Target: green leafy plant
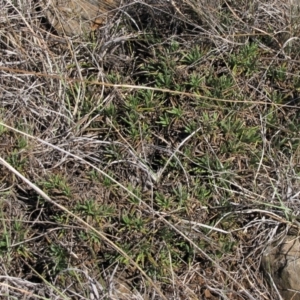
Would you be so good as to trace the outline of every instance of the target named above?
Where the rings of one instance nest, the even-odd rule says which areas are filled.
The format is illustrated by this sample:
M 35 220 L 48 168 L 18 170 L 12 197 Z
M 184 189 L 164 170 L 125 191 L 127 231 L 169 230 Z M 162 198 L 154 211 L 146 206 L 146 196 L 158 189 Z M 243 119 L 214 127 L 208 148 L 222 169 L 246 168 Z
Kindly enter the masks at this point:
M 197 62 L 202 58 L 203 54 L 199 46 L 194 46 L 190 51 L 185 54 L 184 55 L 181 60 L 184 64 L 191 65 Z
M 67 268 L 68 265 L 69 255 L 68 251 L 63 247 L 60 245 L 56 244 L 52 244 L 49 248 L 50 255 L 52 259 L 53 267 L 52 265 L 52 270 L 53 274 L 57 274 L 58 272 L 63 270 Z
M 50 175 L 50 176 L 47 181 L 43 181 L 39 183 L 44 187 L 44 188 L 48 190 L 52 190 L 52 191 L 56 189 L 65 195 L 65 196 L 70 197 L 71 195 L 71 190 L 65 178 L 58 174 L 59 175 Z
M 229 64 L 231 67 L 235 75 L 244 74 L 248 76 L 252 75 L 256 70 L 258 61 L 257 62 L 258 46 L 256 43 L 249 43 L 239 48 L 237 52 L 233 54 L 229 57 Z
M 155 122 L 158 124 L 161 124 L 163 128 L 164 127 L 167 127 L 171 124 L 171 120 L 168 114 L 167 113 L 163 113 L 165 114 L 159 117 L 159 121 Z
M 17 170 L 20 171 L 22 171 L 26 165 L 27 161 L 27 160 L 22 154 L 20 150 L 14 149 L 8 157 L 7 160 L 8 163 Z
M 126 214 L 126 213 L 122 215 L 122 222 L 126 228 L 123 229 L 135 231 L 142 233 L 146 233 L 147 231 L 145 227 L 145 220 L 144 220 L 141 218 L 132 213 L 130 214 Z

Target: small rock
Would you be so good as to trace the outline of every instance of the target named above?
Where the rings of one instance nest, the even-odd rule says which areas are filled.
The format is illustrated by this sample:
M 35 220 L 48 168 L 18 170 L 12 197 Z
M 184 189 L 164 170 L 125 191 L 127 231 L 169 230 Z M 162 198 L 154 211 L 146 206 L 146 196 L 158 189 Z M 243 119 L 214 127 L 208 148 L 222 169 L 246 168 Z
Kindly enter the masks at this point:
M 99 26 L 105 23 L 106 18 L 109 11 L 118 7 L 120 1 L 116 0 L 106 0 L 102 1 L 88 0 L 46 0 L 41 2 L 41 7 L 50 23 L 59 35 L 75 35 L 87 33 Z
M 300 244 L 299 237 L 287 235 L 283 240 L 278 241 L 278 244 L 275 243 L 267 247 L 262 259 L 262 267 L 269 280 L 271 275 L 273 281 L 281 295 L 284 300 L 300 300 Z

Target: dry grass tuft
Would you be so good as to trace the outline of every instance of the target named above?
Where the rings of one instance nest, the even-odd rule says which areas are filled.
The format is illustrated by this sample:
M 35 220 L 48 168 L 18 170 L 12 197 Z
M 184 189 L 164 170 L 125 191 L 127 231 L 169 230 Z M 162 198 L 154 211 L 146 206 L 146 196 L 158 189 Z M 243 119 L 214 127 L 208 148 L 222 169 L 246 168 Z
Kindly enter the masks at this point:
M 270 289 L 260 267 L 260 260 L 267 245 L 297 226 L 299 211 L 299 52 L 299 21 L 289 3 L 282 1 L 147 1 L 104 2 L 96 11 L 94 1 L 72 1 L 67 10 L 57 1 L 11 1 L 0 2 L 0 180 L 1 229 L 0 240 L 0 295 L 12 299 L 281 299 L 275 290 Z

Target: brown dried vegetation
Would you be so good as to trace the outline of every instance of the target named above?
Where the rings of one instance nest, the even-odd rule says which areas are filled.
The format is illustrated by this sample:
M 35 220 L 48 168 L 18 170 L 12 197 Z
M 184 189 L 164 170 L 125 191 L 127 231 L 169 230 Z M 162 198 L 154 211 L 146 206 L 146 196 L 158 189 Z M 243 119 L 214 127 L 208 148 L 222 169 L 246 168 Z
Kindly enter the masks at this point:
M 0 219 L 0 295 L 9 299 L 184 299 L 280 299 L 278 292 L 270 288 L 260 269 L 260 261 L 264 250 L 277 234 L 286 234 L 291 227 L 296 228 L 299 211 L 299 52 L 299 26 L 287 3 L 280 1 L 204 1 L 196 0 L 174 1 L 150 0 L 110 2 L 76 1 L 11 1 L 0 1 Z

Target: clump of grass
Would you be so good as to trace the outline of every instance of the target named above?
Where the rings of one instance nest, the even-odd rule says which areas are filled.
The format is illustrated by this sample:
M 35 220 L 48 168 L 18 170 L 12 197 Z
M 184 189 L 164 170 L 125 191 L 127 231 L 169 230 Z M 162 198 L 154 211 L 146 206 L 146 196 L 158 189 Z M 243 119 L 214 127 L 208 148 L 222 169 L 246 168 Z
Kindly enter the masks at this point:
M 12 1 L 0 4 L 6 32 L 0 31 L 0 51 L 4 61 L 0 67 L 1 92 L 0 117 L 0 152 L 2 180 L 0 185 L 1 227 L 0 249 L 1 269 L 1 294 L 20 299 L 29 292 L 37 297 L 89 299 L 213 299 L 280 299 L 276 292 L 269 289 L 259 267 L 260 257 L 276 232 L 283 232 L 298 215 L 299 159 L 299 78 L 298 53 L 294 46 L 288 48 L 286 42 L 297 33 L 286 13 L 289 7 L 279 1 L 270 3 L 257 0 L 250 4 L 246 1 L 208 3 L 204 1 L 166 2 L 159 5 L 142 1 L 125 5 L 115 14 L 115 19 L 90 35 L 84 34 L 57 43 L 47 38 L 47 29 L 41 20 L 46 16 L 29 1 L 27 9 Z M 27 290 L 16 289 L 21 281 Z M 286 35 L 279 36 L 273 33 L 284 31 Z

